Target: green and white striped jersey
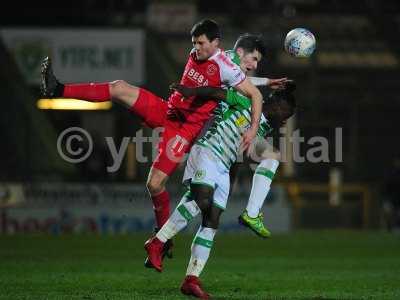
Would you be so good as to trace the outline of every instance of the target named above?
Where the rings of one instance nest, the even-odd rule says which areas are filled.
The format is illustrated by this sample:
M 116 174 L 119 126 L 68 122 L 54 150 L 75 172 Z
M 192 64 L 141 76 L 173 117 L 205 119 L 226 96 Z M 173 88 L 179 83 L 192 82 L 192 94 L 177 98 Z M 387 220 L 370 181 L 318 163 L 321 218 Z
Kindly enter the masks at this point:
M 242 134 L 250 127 L 251 121 L 251 100 L 241 95 L 233 89 L 229 89 L 227 92 L 226 104 L 230 105 L 223 107 L 221 112 L 215 116 L 214 121 L 207 131 L 196 143 L 197 144 L 208 148 L 212 150 L 214 154 L 218 157 L 227 168 L 229 170 L 232 164 L 236 161 L 239 154 L 239 148 Z M 262 114 L 257 135 L 263 138 L 273 130 L 267 119 Z
M 225 53 L 231 60 L 231 61 L 239 66 L 240 66 L 240 58 L 238 54 L 232 49 L 233 50 L 229 50 L 225 51 Z

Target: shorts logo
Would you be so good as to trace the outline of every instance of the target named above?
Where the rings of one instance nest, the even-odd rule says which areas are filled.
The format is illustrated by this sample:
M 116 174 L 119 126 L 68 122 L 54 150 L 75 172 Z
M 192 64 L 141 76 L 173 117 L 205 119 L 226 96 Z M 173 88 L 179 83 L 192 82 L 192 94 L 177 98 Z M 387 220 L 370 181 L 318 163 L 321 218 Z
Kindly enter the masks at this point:
M 196 180 L 200 180 L 204 179 L 206 174 L 205 170 L 197 170 L 195 173 L 195 178 Z
M 171 149 L 176 153 L 174 154 L 179 154 L 187 148 L 185 148 L 189 143 L 186 139 L 179 135 L 176 135 L 174 140 L 172 140 L 172 142 Z
M 212 64 L 208 66 L 207 69 L 207 75 L 212 76 L 217 72 L 217 67 L 214 65 Z

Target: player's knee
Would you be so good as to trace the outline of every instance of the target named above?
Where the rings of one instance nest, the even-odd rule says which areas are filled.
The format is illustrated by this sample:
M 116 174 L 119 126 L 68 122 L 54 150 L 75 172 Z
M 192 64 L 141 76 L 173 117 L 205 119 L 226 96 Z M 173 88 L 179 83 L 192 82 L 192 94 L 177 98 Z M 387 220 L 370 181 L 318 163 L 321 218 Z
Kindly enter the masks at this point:
M 131 85 L 126 82 L 123 80 L 117 80 L 110 83 L 110 93 L 111 99 L 115 102 L 117 102 L 125 106 L 130 107 L 134 104 L 137 99 L 139 95 L 139 88 Z
M 150 176 L 147 181 L 146 186 L 148 190 L 151 195 L 156 195 L 160 193 L 164 190 L 165 186 L 165 185 L 164 181 L 160 178 L 155 176 Z
M 111 82 L 109 86 L 110 88 L 110 94 L 112 98 L 117 98 L 123 94 L 124 92 L 125 87 L 126 89 L 127 83 L 123 80 L 116 80 L 112 82 Z
M 198 206 L 202 212 L 203 216 L 205 215 L 210 207 L 210 206 L 212 199 L 213 193 L 213 189 L 207 186 L 201 185 L 196 185 L 192 184 L 191 187 L 191 191 L 195 201 Z
M 210 206 L 210 199 L 206 197 L 201 197 L 203 198 L 195 198 L 195 201 L 197 205 L 200 209 L 202 213 L 202 215 L 206 215 Z
M 201 192 L 201 193 L 192 191 L 193 197 L 203 216 L 207 214 L 210 207 L 211 201 L 210 197 L 208 193 Z

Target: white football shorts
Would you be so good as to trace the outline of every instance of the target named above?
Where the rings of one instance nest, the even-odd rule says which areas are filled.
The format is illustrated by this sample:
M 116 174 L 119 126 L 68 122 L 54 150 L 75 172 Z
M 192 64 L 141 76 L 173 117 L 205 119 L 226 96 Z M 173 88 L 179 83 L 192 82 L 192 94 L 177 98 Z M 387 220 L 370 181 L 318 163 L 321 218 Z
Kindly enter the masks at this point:
M 213 204 L 217 207 L 225 210 L 229 194 L 230 184 L 229 170 L 223 164 L 214 154 L 209 148 L 195 144 L 191 149 L 187 162 L 183 178 L 183 182 L 185 185 L 194 184 L 201 184 L 210 186 L 214 189 Z

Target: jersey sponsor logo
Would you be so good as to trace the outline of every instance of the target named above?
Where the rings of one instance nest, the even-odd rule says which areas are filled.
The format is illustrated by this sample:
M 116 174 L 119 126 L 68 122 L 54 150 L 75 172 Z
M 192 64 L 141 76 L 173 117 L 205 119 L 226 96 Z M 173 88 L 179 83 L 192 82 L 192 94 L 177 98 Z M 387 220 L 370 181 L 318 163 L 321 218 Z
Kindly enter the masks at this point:
M 215 65 L 211 64 L 207 67 L 207 75 L 211 76 L 215 75 L 215 74 L 217 71 L 217 67 Z
M 202 85 L 204 86 L 208 85 L 208 79 L 203 75 L 194 69 L 192 68 L 186 72 L 186 76 L 193 81 L 195 81 L 198 85 Z

